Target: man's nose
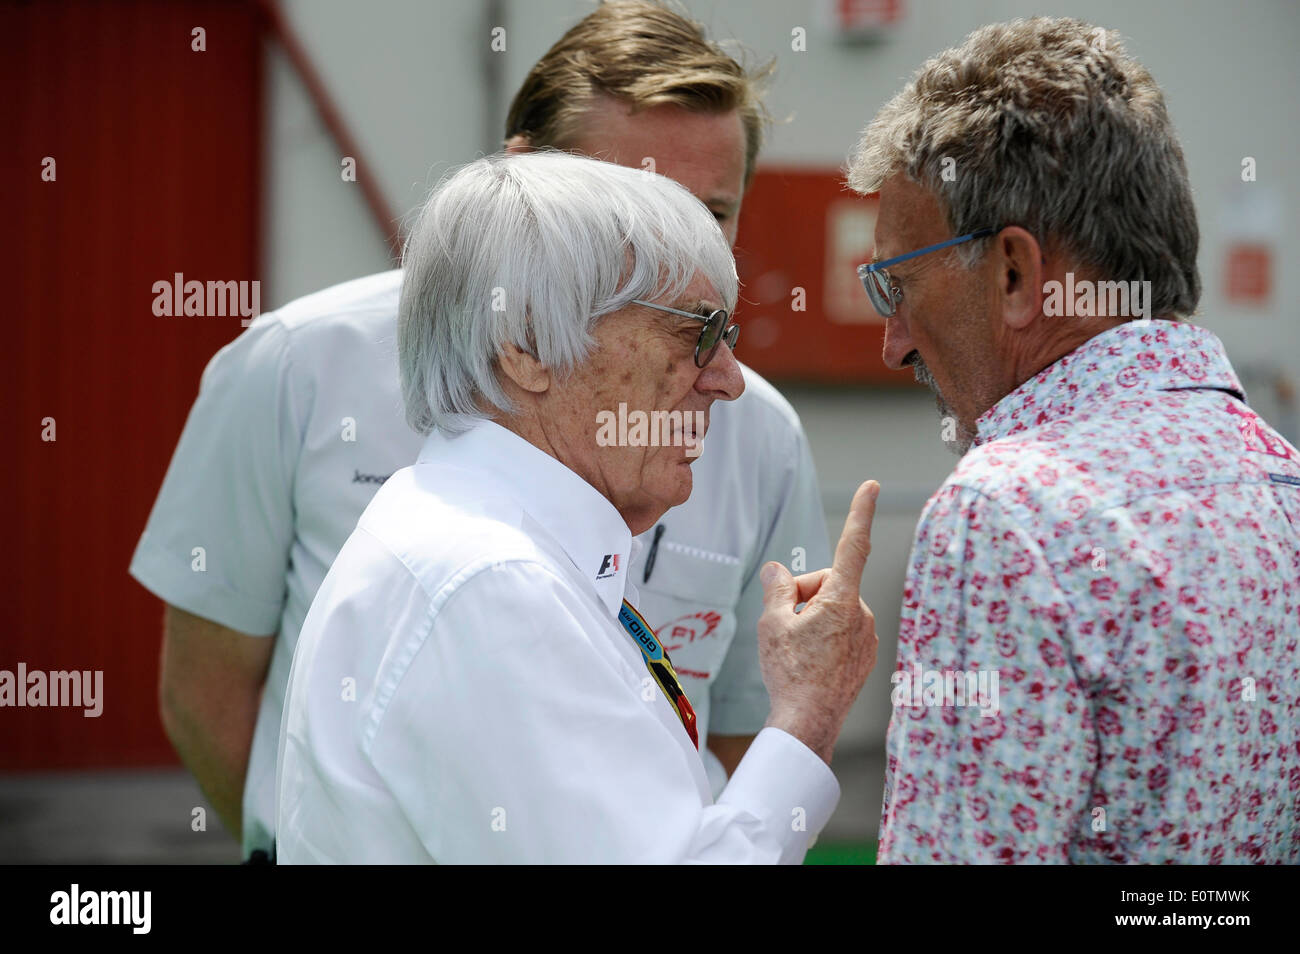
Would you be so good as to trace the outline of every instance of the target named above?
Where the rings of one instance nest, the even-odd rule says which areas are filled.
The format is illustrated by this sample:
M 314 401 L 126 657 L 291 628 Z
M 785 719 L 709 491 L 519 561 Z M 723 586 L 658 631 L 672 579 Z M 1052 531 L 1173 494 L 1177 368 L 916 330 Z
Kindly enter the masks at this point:
M 882 353 L 882 361 L 890 370 L 901 370 L 904 366 L 903 361 L 912 351 L 916 350 L 908 332 L 906 325 L 898 316 L 894 315 L 886 319 L 884 342 Z
M 724 341 L 718 347 L 712 359 L 700 372 L 696 385 L 697 389 L 718 400 L 736 400 L 746 388 L 742 370 L 731 348 Z

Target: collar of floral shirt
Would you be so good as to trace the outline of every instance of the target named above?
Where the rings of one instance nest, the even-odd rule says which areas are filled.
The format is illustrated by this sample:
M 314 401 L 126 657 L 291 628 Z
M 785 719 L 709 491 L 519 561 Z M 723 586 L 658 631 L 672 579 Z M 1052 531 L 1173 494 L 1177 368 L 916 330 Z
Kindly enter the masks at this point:
M 1089 405 L 1142 390 L 1221 389 L 1245 401 L 1245 393 L 1218 338 L 1208 330 L 1180 321 L 1152 319 L 1130 321 L 1095 336 L 1009 393 L 977 420 L 976 446 L 1058 419 L 1068 418 Z

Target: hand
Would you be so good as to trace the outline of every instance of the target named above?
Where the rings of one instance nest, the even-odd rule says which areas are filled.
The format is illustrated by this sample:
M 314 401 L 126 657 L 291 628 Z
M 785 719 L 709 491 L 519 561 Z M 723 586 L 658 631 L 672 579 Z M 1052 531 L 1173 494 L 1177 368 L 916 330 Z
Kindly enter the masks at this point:
M 831 567 L 794 578 L 780 563 L 768 563 L 761 569 L 765 608 L 757 625 L 760 665 L 771 699 L 771 713 L 766 725 L 783 729 L 802 741 L 829 764 L 833 748 L 852 703 L 875 665 L 878 644 L 873 614 L 860 596 L 861 579 L 871 548 L 871 531 L 880 485 L 874 480 L 863 483 L 855 494 Z M 801 612 L 795 613 L 796 604 L 807 603 Z

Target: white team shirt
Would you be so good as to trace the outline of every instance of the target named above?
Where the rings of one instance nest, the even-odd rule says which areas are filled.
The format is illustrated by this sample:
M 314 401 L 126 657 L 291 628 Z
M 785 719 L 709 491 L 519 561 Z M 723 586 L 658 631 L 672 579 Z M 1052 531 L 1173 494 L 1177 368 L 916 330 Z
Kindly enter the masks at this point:
M 702 761 L 675 711 L 650 677 L 640 650 L 617 620 L 623 599 L 639 600 L 627 576 L 633 537 L 612 503 L 560 462 L 496 423 L 484 421 L 455 438 L 431 434 L 414 466 L 400 470 L 378 491 L 324 580 L 300 633 L 286 697 L 279 761 L 278 860 L 283 863 L 539 863 L 802 862 L 809 838 L 822 828 L 838 800 L 839 787 L 825 762 L 782 730 L 765 729 L 715 804 Z
M 244 853 L 274 848 L 275 764 L 284 693 L 299 632 L 317 590 L 366 506 L 389 475 L 415 461 L 423 441 L 405 422 L 397 372 L 396 331 L 401 272 L 396 270 L 340 284 L 263 315 L 211 360 L 129 571 L 138 581 L 166 602 L 240 632 L 277 637 L 252 743 L 244 797 Z M 690 501 L 665 514 L 651 575 L 644 578 L 653 528 L 628 569 L 641 594 L 638 608 L 662 638 L 697 714 L 702 757 L 715 794 L 727 780 L 718 760 L 703 746 L 707 734 L 750 735 L 762 729 L 770 705 L 758 665 L 755 627 L 763 605 L 758 570 L 768 559 L 809 569 L 830 565 L 830 555 L 816 476 L 806 439 L 792 408 L 764 379 L 745 368 L 746 390 L 736 402 L 714 402 L 701 456 L 692 465 L 695 486 Z

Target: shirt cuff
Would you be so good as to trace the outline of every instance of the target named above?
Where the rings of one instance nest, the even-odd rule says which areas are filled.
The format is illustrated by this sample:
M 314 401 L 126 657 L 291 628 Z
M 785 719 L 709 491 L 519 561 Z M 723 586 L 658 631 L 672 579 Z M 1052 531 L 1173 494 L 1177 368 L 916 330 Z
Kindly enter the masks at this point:
M 761 819 L 765 827 L 778 835 L 782 844 L 781 864 L 799 864 L 812 841 L 828 821 L 840 799 L 840 787 L 833 773 L 823 760 L 795 737 L 780 729 L 769 727 L 760 730 L 716 803 L 741 807 Z

